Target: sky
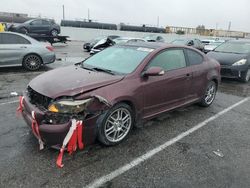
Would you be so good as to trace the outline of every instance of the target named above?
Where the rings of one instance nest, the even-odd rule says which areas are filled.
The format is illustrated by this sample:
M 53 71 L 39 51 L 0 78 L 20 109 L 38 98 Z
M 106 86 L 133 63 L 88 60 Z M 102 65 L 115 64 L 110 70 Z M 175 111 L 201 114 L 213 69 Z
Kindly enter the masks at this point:
M 65 19 L 73 20 L 88 19 L 88 9 L 89 11 L 90 19 L 101 22 L 112 23 L 124 23 L 134 25 L 140 25 L 144 24 L 148 25 L 157 26 L 158 20 L 159 17 L 159 26 L 165 27 L 170 26 L 196 27 L 199 25 L 205 25 L 206 28 L 210 29 L 214 28 L 223 29 L 228 29 L 229 22 L 231 22 L 231 30 L 250 32 L 250 0 L 0 0 L 0 12 L 9 12 L 26 13 L 32 16 L 39 16 L 53 18 L 58 22 L 62 19 L 62 7 L 64 4 L 65 10 Z

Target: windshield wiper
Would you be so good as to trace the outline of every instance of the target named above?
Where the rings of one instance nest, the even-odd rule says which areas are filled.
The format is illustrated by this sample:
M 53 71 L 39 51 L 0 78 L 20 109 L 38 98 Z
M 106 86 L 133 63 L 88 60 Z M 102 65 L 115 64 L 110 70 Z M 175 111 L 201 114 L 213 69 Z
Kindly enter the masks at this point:
M 97 67 L 93 67 L 92 69 L 97 71 L 101 71 L 104 72 L 114 75 L 116 74 L 111 70 Z

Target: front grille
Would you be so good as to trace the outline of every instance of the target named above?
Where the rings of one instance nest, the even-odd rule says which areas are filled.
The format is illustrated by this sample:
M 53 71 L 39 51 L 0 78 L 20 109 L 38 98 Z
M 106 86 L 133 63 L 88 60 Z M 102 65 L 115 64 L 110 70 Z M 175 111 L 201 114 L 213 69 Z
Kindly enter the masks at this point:
M 43 107 L 47 109 L 52 99 L 39 93 L 34 90 L 33 90 L 29 85 L 27 89 L 28 93 L 28 96 L 30 100 L 30 104 L 31 103 L 39 107 Z

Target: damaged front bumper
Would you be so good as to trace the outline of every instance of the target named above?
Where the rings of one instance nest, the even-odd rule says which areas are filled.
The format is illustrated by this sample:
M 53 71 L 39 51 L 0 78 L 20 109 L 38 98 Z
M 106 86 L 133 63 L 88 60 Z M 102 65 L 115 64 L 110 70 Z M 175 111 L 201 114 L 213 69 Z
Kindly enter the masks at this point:
M 62 144 L 64 139 L 68 132 L 71 126 L 71 117 L 69 116 L 57 113 L 52 113 L 45 110 L 42 110 L 30 103 L 29 97 L 24 93 L 22 105 L 22 115 L 27 124 L 32 128 L 32 122 L 33 120 L 32 115 L 32 111 L 34 111 L 36 115 L 36 120 L 39 126 L 38 126 L 42 141 L 49 147 L 60 148 Z M 96 137 L 97 133 L 97 120 L 101 113 L 97 113 L 84 117 L 83 115 L 81 120 L 82 120 L 84 125 L 84 129 L 82 133 L 82 138 L 85 146 L 89 145 L 95 142 Z

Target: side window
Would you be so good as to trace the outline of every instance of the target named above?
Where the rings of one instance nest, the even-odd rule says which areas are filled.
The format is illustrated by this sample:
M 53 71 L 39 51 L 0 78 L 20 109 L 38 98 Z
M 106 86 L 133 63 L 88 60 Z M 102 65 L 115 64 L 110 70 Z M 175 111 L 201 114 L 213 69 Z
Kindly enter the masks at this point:
M 1 44 L 30 44 L 30 42 L 26 39 L 20 36 L 13 34 L 4 33 L 0 34 L 2 35 L 1 39 L 3 40 L 0 40 Z
M 196 65 L 201 64 L 203 63 L 203 59 L 202 55 L 201 55 L 198 53 L 192 50 L 188 49 L 186 49 L 186 51 L 190 66 L 191 65 Z
M 42 25 L 50 25 L 50 22 L 46 20 L 42 20 Z
M 34 20 L 32 23 L 31 21 L 32 25 L 42 25 L 42 20 Z
M 157 55 L 150 63 L 148 67 L 160 67 L 164 69 L 166 71 L 168 71 L 181 68 L 186 67 L 186 63 L 184 54 L 182 49 L 176 49 L 172 50 L 167 50 Z

